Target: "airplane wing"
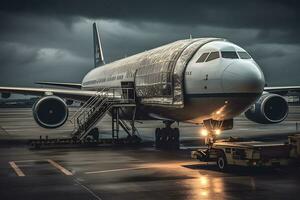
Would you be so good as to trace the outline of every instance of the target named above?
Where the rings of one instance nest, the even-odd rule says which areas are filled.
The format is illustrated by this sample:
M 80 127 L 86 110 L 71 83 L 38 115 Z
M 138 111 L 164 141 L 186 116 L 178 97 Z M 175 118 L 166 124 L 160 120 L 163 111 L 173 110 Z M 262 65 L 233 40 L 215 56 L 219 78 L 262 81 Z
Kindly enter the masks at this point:
M 281 86 L 277 87 L 266 87 L 265 86 L 264 91 L 273 93 L 290 92 L 300 92 L 300 86 Z
M 35 82 L 35 84 L 44 85 L 49 85 L 62 87 L 66 87 L 70 88 L 79 89 L 81 88 L 81 84 L 79 83 L 69 83 L 53 82 Z
M 62 98 L 66 98 L 80 101 L 84 101 L 88 100 L 91 96 L 95 95 L 97 91 L 86 91 L 75 89 L 60 89 L 44 88 L 40 88 L 20 87 L 0 87 L 0 93 L 15 93 L 27 95 L 41 96 L 46 95 L 54 95 L 58 96 Z

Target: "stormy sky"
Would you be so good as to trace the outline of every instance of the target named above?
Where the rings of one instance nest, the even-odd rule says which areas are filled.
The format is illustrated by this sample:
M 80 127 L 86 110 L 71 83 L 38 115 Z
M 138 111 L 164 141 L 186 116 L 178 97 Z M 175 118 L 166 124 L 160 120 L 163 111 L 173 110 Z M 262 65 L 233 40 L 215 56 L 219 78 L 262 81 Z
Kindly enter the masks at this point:
M 193 0 L 174 0 L 170 1 L 156 0 L 84 0 L 1 0 L 0 9 L 0 86 L 34 86 L 34 81 L 80 82 L 83 77 L 93 66 L 92 22 L 96 21 L 100 30 L 106 61 L 109 62 L 180 39 L 188 38 L 190 34 L 194 37 L 222 37 L 245 48 L 263 69 L 268 85 L 300 85 L 300 3 L 296 0 L 253 0 L 249 1 L 233 0 L 211 0 L 207 1 Z

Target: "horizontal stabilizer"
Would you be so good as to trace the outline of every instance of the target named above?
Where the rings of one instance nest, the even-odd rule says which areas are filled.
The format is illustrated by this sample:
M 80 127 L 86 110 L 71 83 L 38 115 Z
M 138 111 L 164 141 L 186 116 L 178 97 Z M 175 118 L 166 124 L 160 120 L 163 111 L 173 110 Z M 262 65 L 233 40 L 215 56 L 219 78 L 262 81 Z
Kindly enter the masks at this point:
M 43 85 L 47 85 L 56 86 L 63 87 L 74 88 L 81 89 L 81 84 L 79 83 L 69 83 L 53 82 L 36 82 L 35 84 Z

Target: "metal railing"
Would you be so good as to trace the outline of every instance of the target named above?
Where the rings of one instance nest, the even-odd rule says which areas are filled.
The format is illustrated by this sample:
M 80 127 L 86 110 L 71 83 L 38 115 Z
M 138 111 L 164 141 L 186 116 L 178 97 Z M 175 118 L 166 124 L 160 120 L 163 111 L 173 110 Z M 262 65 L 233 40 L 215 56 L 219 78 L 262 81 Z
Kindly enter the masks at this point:
M 78 109 L 69 120 L 70 120 L 70 122 L 74 124 L 73 122 L 75 119 L 76 118 L 84 112 L 85 112 L 87 108 L 89 108 L 97 101 L 100 94 L 106 90 L 106 88 L 102 89 L 102 90 L 97 92 L 96 95 L 91 97 Z
M 135 92 L 133 88 L 104 88 L 97 92 L 96 94 L 86 101 L 70 119 L 71 123 L 74 125 L 74 133 L 78 135 L 81 133 L 85 134 L 91 128 L 109 111 L 114 104 L 122 104 L 135 103 Z
M 135 92 L 133 88 L 116 88 L 110 87 L 112 88 L 104 88 L 97 92 L 95 96 L 93 96 L 86 101 L 73 115 L 69 120 L 73 123 L 75 119 L 76 118 L 88 109 L 92 108 L 101 98 L 107 98 L 111 101 L 117 101 L 120 103 L 134 103 L 135 101 Z

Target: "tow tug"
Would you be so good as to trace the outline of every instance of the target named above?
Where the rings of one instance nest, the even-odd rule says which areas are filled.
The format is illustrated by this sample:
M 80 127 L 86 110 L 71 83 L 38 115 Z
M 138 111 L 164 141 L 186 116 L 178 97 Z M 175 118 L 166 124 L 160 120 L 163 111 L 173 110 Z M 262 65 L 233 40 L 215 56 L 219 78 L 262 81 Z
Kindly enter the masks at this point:
M 269 143 L 257 141 L 243 141 L 242 139 L 229 137 L 231 138 L 220 140 L 215 140 L 215 137 L 209 138 L 207 140 L 207 148 L 203 149 L 199 149 L 191 152 L 191 156 L 193 159 L 197 159 L 204 162 L 216 162 L 219 170 L 223 171 L 227 169 L 231 166 L 259 167 L 265 166 L 267 167 L 276 166 L 286 166 L 299 161 L 300 155 L 300 134 L 296 134 L 288 137 L 288 142 L 284 143 Z

